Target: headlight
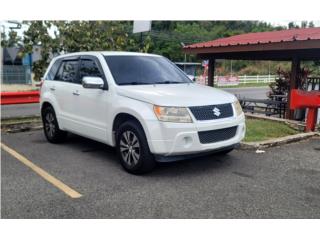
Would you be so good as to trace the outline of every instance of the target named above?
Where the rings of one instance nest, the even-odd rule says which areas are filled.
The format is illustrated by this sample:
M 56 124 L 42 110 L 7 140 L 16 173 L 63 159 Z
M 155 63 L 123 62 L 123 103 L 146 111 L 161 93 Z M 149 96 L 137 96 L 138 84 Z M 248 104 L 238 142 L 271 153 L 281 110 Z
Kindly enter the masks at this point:
M 242 108 L 238 100 L 237 101 L 233 103 L 235 111 L 237 116 L 240 116 L 241 115 L 243 111 L 242 112 Z
M 190 123 L 192 122 L 192 120 L 187 108 L 181 107 L 168 107 L 156 106 L 155 104 L 154 108 L 154 112 L 157 117 L 159 121 L 171 122 Z

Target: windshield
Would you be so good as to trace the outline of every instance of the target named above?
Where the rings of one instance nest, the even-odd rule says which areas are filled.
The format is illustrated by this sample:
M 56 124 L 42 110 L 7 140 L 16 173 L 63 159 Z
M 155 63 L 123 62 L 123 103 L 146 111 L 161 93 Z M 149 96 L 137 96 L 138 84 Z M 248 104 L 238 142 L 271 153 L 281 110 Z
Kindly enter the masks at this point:
M 116 84 L 121 85 L 132 85 L 155 84 L 170 84 L 187 83 L 191 83 L 191 80 L 177 67 L 167 59 L 163 57 L 151 56 L 135 56 L 105 56 L 106 61 L 115 80 Z

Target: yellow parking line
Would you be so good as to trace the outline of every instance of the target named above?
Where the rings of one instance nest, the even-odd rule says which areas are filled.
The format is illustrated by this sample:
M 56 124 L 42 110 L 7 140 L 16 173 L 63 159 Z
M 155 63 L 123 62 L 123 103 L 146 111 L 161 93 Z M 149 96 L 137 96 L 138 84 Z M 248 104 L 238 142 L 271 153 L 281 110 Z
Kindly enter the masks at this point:
M 69 196 L 69 197 L 74 198 L 80 198 L 82 195 L 65 184 L 50 174 L 33 163 L 25 157 L 9 147 L 2 143 L 1 144 L 1 148 L 10 154 L 18 160 L 30 168 L 39 175 L 46 180 Z

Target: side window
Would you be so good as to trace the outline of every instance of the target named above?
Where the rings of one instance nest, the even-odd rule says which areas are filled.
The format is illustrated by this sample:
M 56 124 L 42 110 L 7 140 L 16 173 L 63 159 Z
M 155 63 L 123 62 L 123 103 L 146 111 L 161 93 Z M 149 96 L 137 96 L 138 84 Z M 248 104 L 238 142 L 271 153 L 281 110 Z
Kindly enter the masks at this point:
M 102 77 L 102 75 L 95 61 L 90 59 L 83 59 L 81 60 L 80 69 L 80 79 L 82 80 L 83 77 L 87 76 Z
M 61 63 L 61 60 L 59 59 L 57 60 L 56 60 L 54 64 L 53 64 L 46 77 L 46 80 L 53 80 L 56 74 Z
M 69 60 L 67 61 L 63 61 L 61 65 L 57 74 L 56 75 L 55 80 L 58 80 L 68 82 L 78 83 L 79 82 L 78 73 L 77 75 L 78 67 L 78 61 L 76 60 Z

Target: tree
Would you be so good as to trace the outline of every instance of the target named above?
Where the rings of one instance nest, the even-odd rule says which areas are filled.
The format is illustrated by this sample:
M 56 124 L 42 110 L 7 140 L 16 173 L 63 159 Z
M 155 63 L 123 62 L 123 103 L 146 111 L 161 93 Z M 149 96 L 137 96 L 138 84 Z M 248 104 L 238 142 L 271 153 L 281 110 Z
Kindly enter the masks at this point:
M 25 54 L 33 52 L 33 46 L 41 46 L 41 58 L 38 62 L 33 62 L 32 69 L 34 76 L 35 80 L 40 80 L 44 73 L 49 63 L 51 55 L 58 52 L 59 50 L 58 40 L 51 37 L 48 32 L 52 25 L 49 21 L 33 21 L 29 22 L 24 22 L 24 23 L 30 24 L 28 30 L 24 32 L 24 40 L 23 38 L 24 46 L 24 52 Z
M 115 50 L 124 50 L 135 43 L 133 39 L 128 39 L 127 29 L 130 25 L 130 22 L 108 21 L 33 21 L 24 23 L 30 24 L 28 30 L 24 32 L 24 53 L 31 53 L 34 46 L 41 46 L 41 60 L 33 63 L 33 71 L 35 75 L 35 79 L 38 80 L 42 77 L 50 61 L 51 57 L 55 54 L 82 51 L 92 51 Z M 53 34 L 49 35 L 49 29 L 56 29 Z
M 1 46 L 4 47 L 19 47 L 23 45 L 21 37 L 19 37 L 16 31 L 12 30 L 11 29 L 8 35 L 8 36 L 4 33 L 6 32 L 1 32 Z
M 308 27 L 311 28 L 315 27 L 314 23 L 312 22 L 314 21 L 310 21 Z
M 130 23 L 129 22 L 109 21 L 56 21 L 52 23 L 57 27 L 56 36 L 60 42 L 60 50 L 65 52 L 86 51 L 118 50 L 124 50 L 128 44 L 130 45 L 131 43 L 128 38 L 128 35 L 126 31 Z
M 288 28 L 291 29 L 295 28 L 299 28 L 299 26 L 293 22 L 289 22 L 288 24 Z

